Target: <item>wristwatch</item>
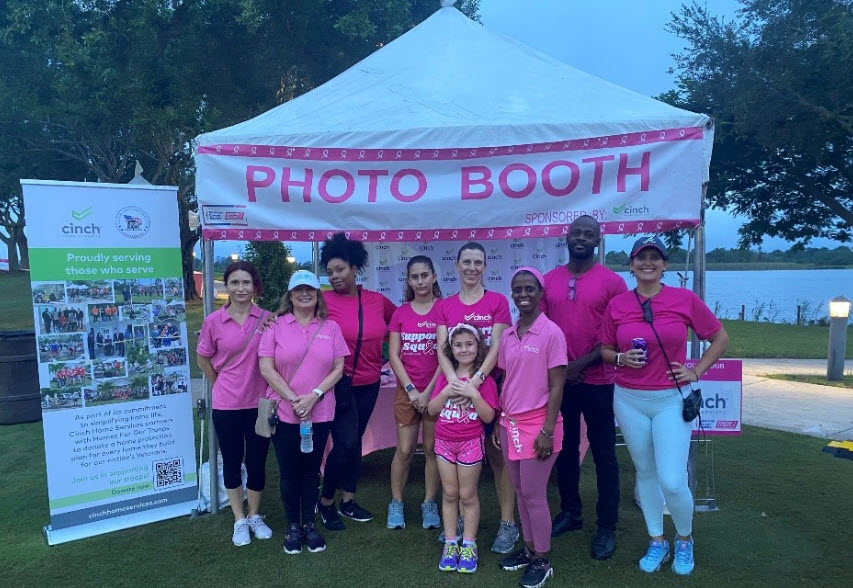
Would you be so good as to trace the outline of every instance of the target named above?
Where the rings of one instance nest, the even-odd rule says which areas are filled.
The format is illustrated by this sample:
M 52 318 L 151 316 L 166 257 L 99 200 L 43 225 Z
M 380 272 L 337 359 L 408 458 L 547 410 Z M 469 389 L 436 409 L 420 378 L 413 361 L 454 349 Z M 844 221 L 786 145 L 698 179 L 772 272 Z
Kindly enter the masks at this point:
M 479 378 L 482 382 L 484 382 L 487 376 L 486 375 L 483 371 L 477 371 L 474 375 Z
M 321 400 L 325 392 L 322 390 L 318 388 L 316 388 L 311 391 L 318 396 Z
M 414 391 L 416 388 L 414 384 L 412 383 L 410 383 L 404 387 L 405 392 L 409 393 L 410 392 Z

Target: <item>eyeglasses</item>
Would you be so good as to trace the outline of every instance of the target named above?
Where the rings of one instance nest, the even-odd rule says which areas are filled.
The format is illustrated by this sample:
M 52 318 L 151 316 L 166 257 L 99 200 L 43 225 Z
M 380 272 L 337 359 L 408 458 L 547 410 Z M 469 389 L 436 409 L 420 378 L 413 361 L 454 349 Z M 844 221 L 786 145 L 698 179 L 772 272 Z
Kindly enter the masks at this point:
M 567 299 L 573 301 L 575 300 L 576 296 L 576 287 L 577 281 L 576 277 L 572 277 L 569 281 L 568 286 Z
M 641 303 L 641 307 L 643 314 L 643 320 L 648 323 L 653 323 L 653 313 L 651 305 L 651 297 Z

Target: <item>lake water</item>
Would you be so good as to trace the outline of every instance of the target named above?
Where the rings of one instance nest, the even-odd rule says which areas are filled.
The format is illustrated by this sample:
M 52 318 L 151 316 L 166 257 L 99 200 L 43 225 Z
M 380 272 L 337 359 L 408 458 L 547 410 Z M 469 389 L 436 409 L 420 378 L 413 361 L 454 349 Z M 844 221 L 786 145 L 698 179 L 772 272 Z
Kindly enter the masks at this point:
M 708 271 L 706 277 L 706 303 L 721 318 L 737 319 L 741 310 L 741 305 L 745 305 L 745 320 L 796 323 L 797 305 L 804 306 L 804 317 L 806 321 L 828 317 L 828 301 L 839 295 L 853 301 L 853 269 L 827 269 L 823 270 L 713 271 Z M 674 268 L 670 268 L 663 281 L 668 285 L 679 287 L 679 279 Z M 626 272 L 619 272 L 625 279 L 630 288 L 637 282 Z M 693 287 L 690 280 L 687 287 Z

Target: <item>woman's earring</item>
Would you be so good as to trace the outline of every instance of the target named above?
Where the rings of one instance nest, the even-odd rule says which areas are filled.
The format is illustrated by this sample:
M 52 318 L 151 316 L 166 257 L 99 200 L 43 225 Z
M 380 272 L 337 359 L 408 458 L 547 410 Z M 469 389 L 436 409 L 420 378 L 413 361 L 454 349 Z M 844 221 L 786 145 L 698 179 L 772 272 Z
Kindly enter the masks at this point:
M 632 278 L 634 277 L 634 273 L 633 270 L 629 270 L 629 274 Z
M 666 273 L 665 269 L 663 272 L 662 270 L 661 277 L 663 279 L 665 277 Z

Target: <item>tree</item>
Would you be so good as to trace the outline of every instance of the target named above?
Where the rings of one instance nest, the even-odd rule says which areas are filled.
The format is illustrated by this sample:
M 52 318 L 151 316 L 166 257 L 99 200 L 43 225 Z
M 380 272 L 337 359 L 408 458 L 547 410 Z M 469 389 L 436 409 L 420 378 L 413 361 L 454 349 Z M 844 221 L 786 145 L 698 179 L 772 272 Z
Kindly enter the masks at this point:
M 271 311 L 277 310 L 282 296 L 287 290 L 289 280 L 296 268 L 296 264 L 289 261 L 290 251 L 282 242 L 269 241 L 271 242 L 250 242 L 245 246 L 244 259 L 254 265 L 258 270 L 263 286 L 263 294 L 258 300 L 259 306 Z
M 682 108 L 710 114 L 715 118 L 715 142 L 707 200 L 715 207 L 728 207 L 748 219 L 740 231 L 741 246 L 760 245 L 764 236 L 776 236 L 797 241 L 800 248 L 817 236 L 849 241 L 853 227 L 853 63 L 853 6 L 849 0 L 741 0 L 740 18 L 733 22 L 712 15 L 707 7 L 694 2 L 674 15 L 667 29 L 687 41 L 687 49 L 676 57 L 679 88 L 660 98 Z

